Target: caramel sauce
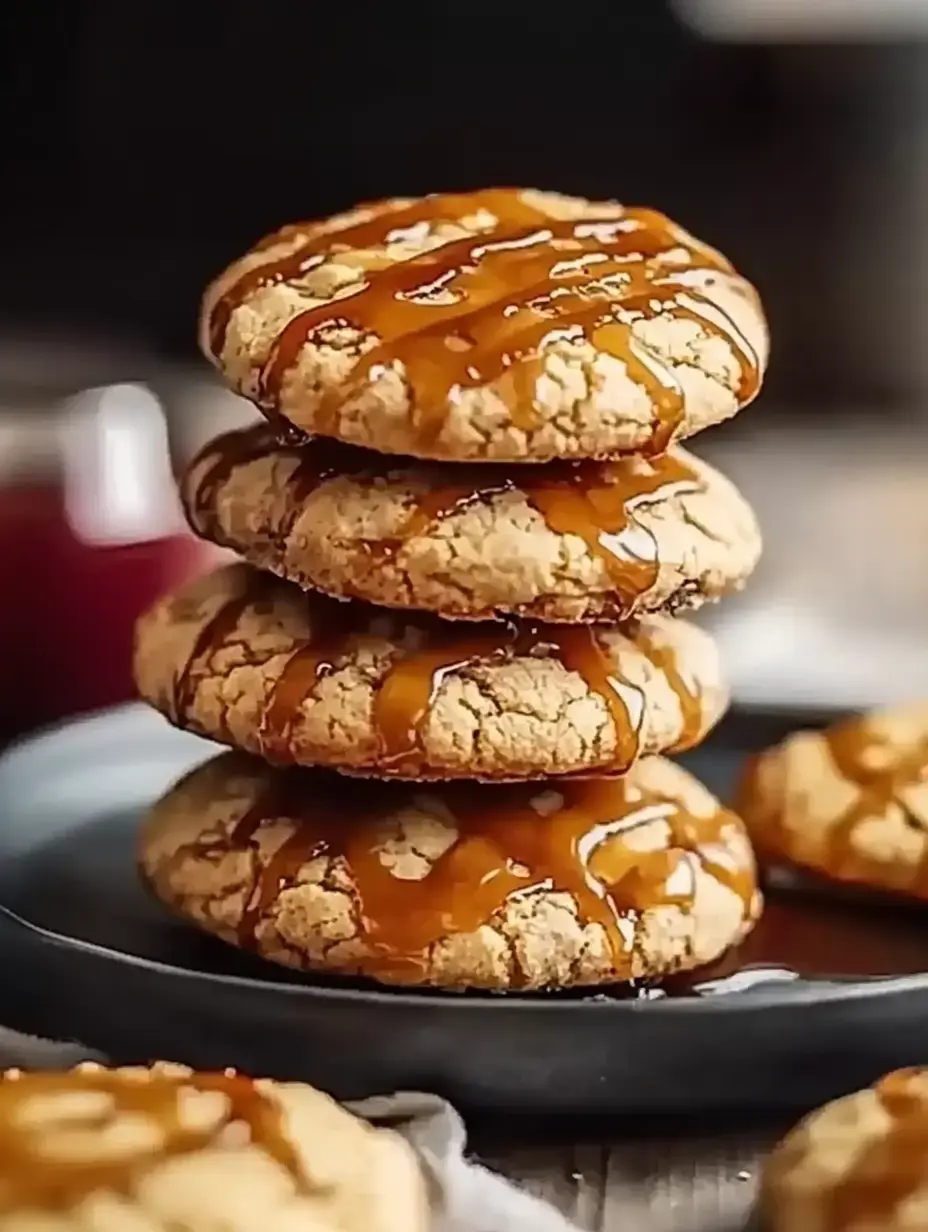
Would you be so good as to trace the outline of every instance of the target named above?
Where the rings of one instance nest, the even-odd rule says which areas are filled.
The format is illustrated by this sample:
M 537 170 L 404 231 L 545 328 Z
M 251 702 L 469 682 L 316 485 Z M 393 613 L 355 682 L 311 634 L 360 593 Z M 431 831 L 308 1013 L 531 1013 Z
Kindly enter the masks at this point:
M 928 838 L 925 820 L 912 813 L 904 802 L 903 789 L 928 778 L 928 732 L 924 742 L 903 752 L 877 739 L 864 720 L 854 718 L 832 727 L 826 734 L 830 754 L 839 772 L 861 789 L 858 800 L 829 832 L 826 867 L 837 874 L 852 877 L 863 861 L 855 849 L 853 841 L 854 831 L 866 820 L 885 812 L 894 805 L 905 810 L 907 822 Z M 909 894 L 928 899 L 928 841 L 926 841 L 924 855 L 914 871 L 909 864 L 896 860 L 898 878 Z
M 340 298 L 307 308 L 290 319 L 275 339 L 259 379 L 257 403 L 271 417 L 278 420 L 282 386 L 306 344 L 320 329 L 346 325 L 378 340 L 359 360 L 341 389 L 323 396 L 319 415 L 324 432 L 333 433 L 341 407 L 386 370 L 401 370 L 409 389 L 413 427 L 425 446 L 437 439 L 450 410 L 466 390 L 493 383 L 519 429 L 530 432 L 540 424 L 537 383 L 540 355 L 554 340 L 587 341 L 626 364 L 630 378 L 642 386 L 655 407 L 656 424 L 650 450 L 662 453 L 683 416 L 684 396 L 669 364 L 642 346 L 631 334 L 631 320 L 670 311 L 697 319 L 706 330 L 729 343 L 741 364 L 739 400 L 748 403 L 760 389 L 760 361 L 733 321 L 704 293 L 713 275 L 732 271 L 722 255 L 692 239 L 657 211 L 631 208 L 617 218 L 556 221 L 523 201 L 516 190 L 499 189 L 458 196 L 439 195 L 389 210 L 340 231 L 314 231 L 287 255 L 250 268 L 215 302 L 208 325 L 212 357 L 221 356 L 232 311 L 258 287 L 297 280 L 321 262 L 332 259 L 356 266 L 362 284 Z M 359 253 L 410 238 L 425 224 L 473 218 L 480 209 L 492 215 L 478 233 L 450 239 L 429 250 L 387 265 Z M 685 251 L 691 265 L 657 265 L 654 259 L 675 250 Z M 702 273 L 703 290 L 691 275 Z
M 555 657 L 569 671 L 576 672 L 606 704 L 613 723 L 617 747 L 607 772 L 624 773 L 637 757 L 645 703 L 641 690 L 619 677 L 593 626 L 498 624 L 472 626 L 463 634 L 455 624 L 422 618 L 416 621 L 406 618 L 397 627 L 418 644 L 398 653 L 382 678 L 375 694 L 372 717 L 379 744 L 378 771 L 412 778 L 421 770 L 423 722 L 446 674 L 521 657 Z M 331 605 L 329 625 L 292 654 L 270 692 L 260 727 L 261 756 L 283 765 L 293 761 L 293 730 L 316 686 L 370 635 L 371 610 L 362 605 L 350 610 Z M 687 743 L 694 743 L 703 724 L 700 698 L 674 668 L 672 650 L 643 646 L 644 653 L 656 655 L 681 703 Z
M 231 599 L 209 620 L 204 623 L 185 662 L 177 661 L 169 699 L 169 716 L 175 724 L 183 721 L 192 711 L 198 684 L 197 670 L 205 659 L 226 643 L 235 631 L 253 601 L 250 590 L 247 586 L 241 595 Z
M 522 492 L 553 533 L 577 535 L 605 567 L 615 590 L 614 619 L 623 619 L 634 613 L 636 602 L 656 584 L 660 565 L 654 535 L 636 520 L 637 508 L 705 489 L 702 478 L 684 457 L 667 454 L 651 459 L 629 457 L 607 462 L 556 462 L 512 469 L 497 465 L 456 467 L 454 482 L 438 482 L 414 498 L 404 525 L 389 540 L 369 541 L 363 547 L 374 560 L 392 557 L 410 540 L 438 526 L 444 518 L 508 492 Z M 185 503 L 192 529 L 224 542 L 216 514 L 220 491 L 236 469 L 278 449 L 266 426 L 226 434 L 207 449 L 215 459 Z M 392 468 L 368 453 L 319 438 L 294 453 L 300 462 L 288 485 L 292 504 L 289 523 L 278 528 L 281 541 L 285 541 L 305 501 L 321 482 L 337 474 L 363 474 L 368 481 L 389 475 Z
M 69 1210 L 99 1190 L 131 1195 L 144 1175 L 165 1160 L 185 1154 L 222 1148 L 225 1133 L 233 1123 L 247 1128 L 250 1140 L 284 1168 L 300 1191 L 308 1188 L 303 1169 L 283 1129 L 280 1108 L 248 1079 L 230 1072 L 179 1077 L 155 1073 L 138 1080 L 109 1071 L 89 1068 L 65 1073 L 26 1073 L 5 1076 L 0 1083 L 0 1210 L 4 1214 L 28 1210 Z M 106 1129 L 120 1114 L 153 1122 L 163 1140 L 147 1143 L 127 1155 L 122 1149 L 108 1156 L 103 1144 L 95 1154 L 84 1152 L 69 1159 L 61 1152 L 47 1154 L 42 1150 L 45 1128 L 38 1123 L 34 1129 L 21 1119 L 29 1115 L 32 1101 L 44 1103 L 81 1092 L 98 1093 L 111 1099 L 108 1109 L 73 1115 L 53 1123 L 70 1134 Z M 216 1091 L 226 1097 L 228 1107 L 218 1124 L 205 1129 L 186 1126 L 181 1105 L 184 1090 Z
M 209 464 L 198 480 L 192 500 L 183 502 L 188 524 L 195 534 L 202 534 L 207 526 L 211 529 L 217 525 L 216 512 L 219 496 L 236 470 L 262 458 L 275 449 L 278 444 L 276 435 L 269 424 L 258 424 L 224 434 L 220 439 L 209 442 L 193 459 L 187 469 L 189 474 L 197 470 L 209 459 Z
M 928 920 L 918 911 L 888 897 L 836 891 L 835 883 L 805 875 L 790 890 L 770 883 L 764 886 L 764 913 L 745 940 L 707 968 L 677 976 L 664 983 L 661 992 L 673 996 L 734 994 L 757 985 L 799 981 L 854 982 L 928 972 Z
M 905 791 L 928 779 L 928 732 L 922 742 L 906 747 L 878 737 L 864 717 L 852 717 L 822 732 L 836 771 L 859 791 L 856 799 L 822 834 L 826 845 L 821 865 L 835 880 L 867 884 L 874 879 L 873 858 L 856 849 L 855 835 L 861 825 L 892 810 L 903 810 L 907 824 L 926 837 L 922 859 L 916 864 L 902 857 L 881 856 L 879 877 L 887 889 L 922 900 L 928 899 L 928 820 L 906 805 Z M 783 804 L 772 814 L 756 778 L 757 757 L 749 761 L 742 781 L 741 800 L 745 815 L 764 819 L 757 825 L 762 846 L 764 829 L 770 829 L 772 837 L 767 843 L 774 863 L 779 850 L 788 849 L 791 841 L 783 834 L 787 818 Z
M 686 912 L 692 908 L 696 869 L 700 866 L 742 899 L 748 913 L 756 891 L 753 866 L 721 854 L 725 829 L 734 819 L 723 810 L 707 817 L 689 813 L 680 802 L 664 794 L 632 787 L 617 779 L 559 782 L 552 788 L 537 785 L 464 785 L 442 789 L 440 800 L 449 807 L 457 836 L 420 879 L 398 878 L 382 858 L 385 833 L 380 819 L 386 815 L 384 788 L 289 770 L 275 776 L 236 826 L 232 838 L 233 849 L 252 846 L 263 825 L 278 818 L 292 819 L 297 826 L 259 873 L 242 918 L 239 940 L 244 947 L 254 946 L 255 931 L 281 890 L 295 883 L 302 868 L 318 857 L 346 861 L 357 889 L 357 924 L 369 952 L 363 964 L 370 975 L 414 969 L 430 946 L 450 934 L 471 932 L 490 921 L 511 897 L 540 888 L 572 894 L 582 921 L 603 927 L 618 971 L 627 971 L 635 947 L 637 922 L 646 909 L 673 905 Z M 664 825 L 663 839 L 650 851 L 636 851 L 625 840 L 633 832 L 656 821 Z M 411 789 L 394 797 L 396 809 L 416 806 Z

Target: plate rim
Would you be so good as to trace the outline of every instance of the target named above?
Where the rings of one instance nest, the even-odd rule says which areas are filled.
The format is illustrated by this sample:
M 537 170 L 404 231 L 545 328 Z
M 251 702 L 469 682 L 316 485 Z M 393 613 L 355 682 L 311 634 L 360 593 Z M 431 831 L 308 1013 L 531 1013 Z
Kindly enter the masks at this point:
M 59 950 L 75 950 L 110 964 L 127 965 L 167 978 L 215 983 L 256 994 L 264 991 L 287 997 L 296 996 L 350 1003 L 368 1002 L 409 1007 L 420 1006 L 475 1010 L 489 1008 L 575 1013 L 579 1010 L 670 1014 L 715 1013 L 720 1008 L 744 1011 L 782 1009 L 803 1005 L 864 1000 L 874 997 L 928 990 L 928 973 L 838 981 L 786 981 L 792 990 L 788 996 L 776 995 L 784 983 L 777 981 L 756 985 L 749 989 L 699 997 L 610 998 L 591 986 L 588 997 L 545 999 L 542 993 L 528 998 L 517 993 L 486 993 L 478 990 L 465 993 L 425 988 L 415 992 L 392 989 L 338 987 L 314 982 L 312 972 L 293 972 L 306 978 L 284 983 L 274 979 L 260 980 L 246 975 L 197 971 L 143 956 L 123 952 L 101 944 L 67 936 L 29 921 L 7 906 L 0 904 L 0 918 L 29 934 L 32 939 Z
M 250 993 L 325 1000 L 350 1004 L 374 1002 L 380 1007 L 481 1011 L 489 1008 L 541 1012 L 549 1015 L 612 1012 L 670 1016 L 781 1010 L 813 1004 L 853 1002 L 928 990 L 928 972 L 864 979 L 772 981 L 737 991 L 693 997 L 611 998 L 595 986 L 574 999 L 472 990 L 465 994 L 426 988 L 412 992 L 397 988 L 354 988 L 315 983 L 313 973 L 292 969 L 299 978 L 286 982 L 230 973 L 195 970 L 64 934 L 37 924 L 0 901 L 0 919 L 29 936 L 32 941 L 64 951 L 72 950 L 112 965 L 127 965 L 167 979 L 218 984 Z M 43 753 L 53 756 L 62 744 L 70 746 L 78 735 L 91 737 L 101 727 L 135 740 L 134 725 L 151 723 L 153 731 L 160 727 L 179 743 L 201 744 L 205 758 L 220 747 L 189 733 L 179 731 L 142 703 L 135 700 L 65 719 L 18 738 L 0 753 L 0 790 Z M 742 706 L 738 711 L 769 716 L 774 708 Z

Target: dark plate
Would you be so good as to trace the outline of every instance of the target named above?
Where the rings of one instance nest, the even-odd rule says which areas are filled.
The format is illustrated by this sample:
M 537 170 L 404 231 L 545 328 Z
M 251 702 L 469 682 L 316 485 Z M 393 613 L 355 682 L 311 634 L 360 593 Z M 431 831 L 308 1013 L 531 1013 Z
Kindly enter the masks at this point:
M 0 1014 L 19 1028 L 83 1040 L 124 1061 L 170 1056 L 207 1069 L 233 1065 L 248 1071 L 308 1079 L 344 1098 L 399 1088 L 433 1089 L 467 1107 L 555 1113 L 679 1112 L 796 1107 L 832 1096 L 897 1065 L 928 1061 L 928 975 L 909 974 L 899 978 L 762 981 L 746 991 L 649 999 L 416 994 L 306 979 L 242 954 L 171 919 L 145 895 L 136 880 L 133 853 L 136 823 L 143 810 L 174 778 L 215 751 L 212 746 L 174 731 L 142 707 L 128 707 L 66 726 L 17 747 L 0 759 Z M 765 745 L 812 715 L 735 713 L 688 763 L 723 797 L 745 752 Z M 922 916 L 912 925 L 923 930 L 928 971 L 928 929 Z

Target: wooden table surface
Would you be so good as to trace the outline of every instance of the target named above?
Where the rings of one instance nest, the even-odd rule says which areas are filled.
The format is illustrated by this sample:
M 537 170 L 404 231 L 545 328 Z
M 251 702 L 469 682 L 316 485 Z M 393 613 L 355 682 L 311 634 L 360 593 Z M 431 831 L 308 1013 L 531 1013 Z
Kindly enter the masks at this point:
M 628 1124 L 606 1133 L 601 1129 L 569 1139 L 556 1132 L 543 1135 L 549 1140 L 523 1144 L 521 1131 L 504 1131 L 500 1126 L 478 1129 L 470 1138 L 481 1160 L 556 1206 L 581 1228 L 605 1232 L 741 1232 L 750 1221 L 762 1156 L 790 1126 L 790 1119 L 773 1126 L 692 1130 L 674 1134 L 670 1125 L 661 1132 L 651 1127 L 638 1134 Z

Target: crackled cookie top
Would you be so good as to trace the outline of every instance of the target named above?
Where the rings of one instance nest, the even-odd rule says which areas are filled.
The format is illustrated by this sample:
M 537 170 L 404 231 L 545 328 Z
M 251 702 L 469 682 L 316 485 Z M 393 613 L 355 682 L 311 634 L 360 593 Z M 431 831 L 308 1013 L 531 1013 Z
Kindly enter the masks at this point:
M 624 772 L 639 755 L 694 746 L 721 715 L 727 702 L 714 643 L 706 633 L 682 621 L 656 615 L 625 627 L 534 625 L 523 622 L 464 625 L 352 605 L 312 594 L 238 563 L 199 579 L 159 602 L 137 625 L 135 677 L 142 696 L 177 724 L 279 763 L 326 764 L 348 771 L 405 777 L 464 777 L 517 778 L 588 771 Z
M 232 1072 L 204 1074 L 176 1065 L 113 1069 L 88 1064 L 62 1073 L 8 1071 L 0 1081 L 0 1228 L 15 1232 L 178 1232 L 215 1232 L 288 1232 L 297 1227 L 325 1232 L 424 1232 L 429 1224 L 425 1184 L 412 1151 L 398 1135 L 374 1129 L 345 1112 L 324 1095 L 302 1084 L 254 1081 Z
M 780 745 L 752 760 L 745 770 L 738 806 L 759 848 L 769 860 L 787 860 L 838 880 L 928 900 L 928 703 L 915 703 L 845 720 L 824 732 L 804 731 L 793 734 Z
M 320 970 L 369 976 L 388 982 L 499 988 L 555 987 L 661 975 L 710 961 L 742 936 L 760 909 L 752 853 L 741 823 L 683 769 L 658 759 L 644 759 L 623 779 L 497 785 L 475 784 L 428 786 L 343 779 L 322 771 L 275 769 L 242 754 L 225 754 L 193 772 L 157 805 L 142 837 L 141 864 L 156 893 L 181 913 L 230 941 L 285 963 Z
M 826 1105 L 808 1117 L 781 1142 L 767 1162 L 763 1179 L 764 1227 L 773 1232 L 924 1232 L 928 1219 L 928 1070 L 915 1068 L 893 1072 L 871 1087 Z
M 629 451 L 661 452 L 669 442 L 729 417 L 757 395 L 767 362 L 767 331 L 756 293 L 724 257 L 657 212 L 518 188 L 380 201 L 325 221 L 296 223 L 266 238 L 222 274 L 206 292 L 201 315 L 201 346 L 235 389 L 253 400 L 278 426 L 335 437 L 384 452 L 447 459 L 533 459 L 600 456 Z
M 418 464 L 385 458 L 318 438 L 301 447 L 280 445 L 268 425 L 260 425 L 219 436 L 191 463 L 182 488 L 189 519 L 196 532 L 301 585 L 386 606 L 429 610 L 454 618 L 485 618 L 497 613 L 520 614 L 554 621 L 623 619 L 639 611 L 682 610 L 742 584 L 759 556 L 760 536 L 750 509 L 726 478 L 680 449 L 652 460 L 632 456 L 607 462 L 557 462 L 527 466 Z

